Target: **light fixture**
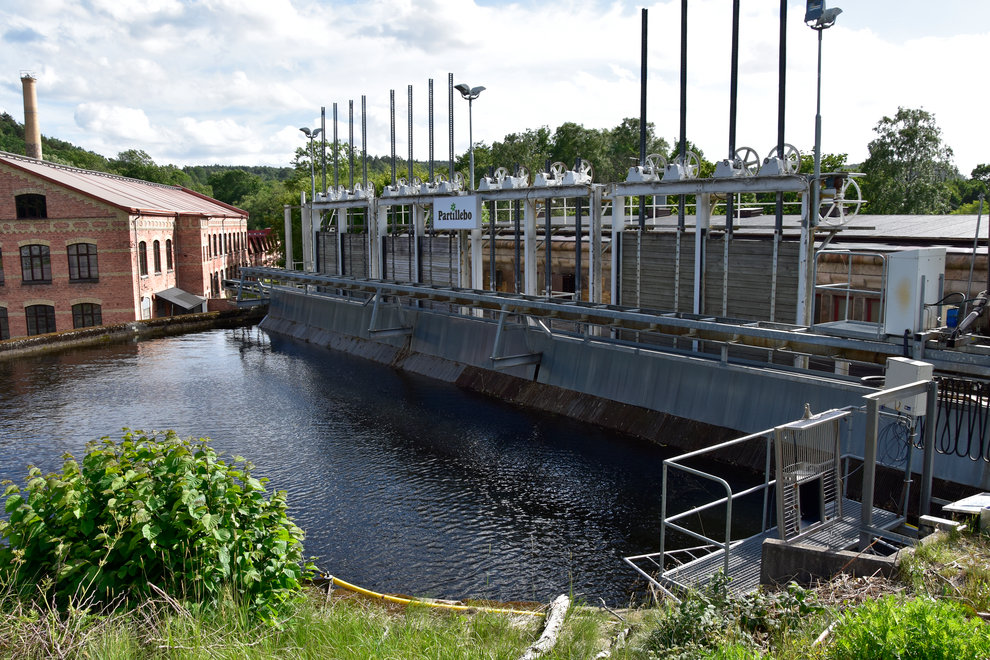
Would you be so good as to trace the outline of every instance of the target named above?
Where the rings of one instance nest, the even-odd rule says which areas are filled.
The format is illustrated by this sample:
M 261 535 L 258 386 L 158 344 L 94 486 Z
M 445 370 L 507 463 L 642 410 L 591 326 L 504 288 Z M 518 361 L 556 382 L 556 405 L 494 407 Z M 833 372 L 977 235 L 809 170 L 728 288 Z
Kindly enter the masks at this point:
M 843 11 L 839 8 L 826 9 L 825 0 L 808 0 L 805 18 L 806 24 L 818 33 L 817 95 L 816 106 L 815 133 L 814 166 L 811 207 L 809 214 L 809 227 L 817 226 L 819 220 L 821 165 L 821 74 L 822 52 L 822 32 L 833 25 L 838 15 Z
M 471 88 L 468 84 L 461 83 L 453 87 L 459 91 L 464 99 L 468 100 L 469 104 L 469 146 L 470 190 L 474 190 L 475 173 L 474 162 L 473 137 L 473 130 L 472 103 L 486 88 L 483 86 L 478 86 Z M 453 177 L 453 172 L 450 176 Z

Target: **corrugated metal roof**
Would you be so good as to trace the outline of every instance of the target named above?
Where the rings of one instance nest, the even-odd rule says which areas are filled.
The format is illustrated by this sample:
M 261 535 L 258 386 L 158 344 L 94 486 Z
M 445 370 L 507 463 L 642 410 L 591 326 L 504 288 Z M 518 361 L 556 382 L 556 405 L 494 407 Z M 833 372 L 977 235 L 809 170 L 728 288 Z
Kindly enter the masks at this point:
M 0 162 L 122 209 L 132 213 L 161 215 L 188 214 L 218 217 L 233 217 L 248 216 L 247 212 L 181 187 L 159 184 L 37 160 L 0 151 Z

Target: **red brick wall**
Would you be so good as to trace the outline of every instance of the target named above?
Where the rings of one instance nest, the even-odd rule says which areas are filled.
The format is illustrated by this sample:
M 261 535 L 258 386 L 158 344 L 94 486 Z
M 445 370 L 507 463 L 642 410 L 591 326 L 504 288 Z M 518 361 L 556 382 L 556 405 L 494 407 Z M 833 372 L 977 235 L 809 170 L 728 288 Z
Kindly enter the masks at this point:
M 135 319 L 134 288 L 128 225 L 128 215 L 124 212 L 81 195 L 0 165 L 0 252 L 5 283 L 0 288 L 0 305 L 7 308 L 10 333 L 13 337 L 27 334 L 24 307 L 33 304 L 52 304 L 55 308 L 56 330 L 67 330 L 73 327 L 71 305 L 82 302 L 100 303 L 103 323 L 125 322 Z M 50 249 L 52 284 L 31 284 L 22 282 L 19 247 L 35 243 L 48 245 Z M 96 243 L 99 282 L 73 282 L 69 280 L 67 246 L 79 242 Z M 26 193 L 45 194 L 48 219 L 16 220 L 14 197 Z
M 211 276 L 233 277 L 238 267 L 247 263 L 246 218 L 210 218 L 198 215 L 180 216 L 132 215 L 125 211 L 0 163 L 0 255 L 3 271 L 3 282 L 0 286 L 0 307 L 6 307 L 11 338 L 28 334 L 24 306 L 35 304 L 54 305 L 57 331 L 73 329 L 72 305 L 84 302 L 100 304 L 103 324 L 126 322 L 142 318 L 142 301 L 150 300 L 151 316 L 157 316 L 156 292 L 176 286 L 196 295 L 210 297 Z M 19 247 L 39 243 L 50 248 L 52 280 L 50 284 L 22 283 Z M 96 243 L 98 253 L 98 282 L 74 282 L 69 279 L 67 246 L 79 242 Z M 16 220 L 15 196 L 27 193 L 41 194 L 46 196 L 47 219 Z M 140 276 L 138 246 L 142 241 L 146 243 L 148 275 Z M 169 271 L 166 250 L 168 240 L 172 240 L 173 268 Z M 158 240 L 160 253 L 160 272 L 155 269 L 154 244 Z M 213 251 L 213 236 L 219 249 Z

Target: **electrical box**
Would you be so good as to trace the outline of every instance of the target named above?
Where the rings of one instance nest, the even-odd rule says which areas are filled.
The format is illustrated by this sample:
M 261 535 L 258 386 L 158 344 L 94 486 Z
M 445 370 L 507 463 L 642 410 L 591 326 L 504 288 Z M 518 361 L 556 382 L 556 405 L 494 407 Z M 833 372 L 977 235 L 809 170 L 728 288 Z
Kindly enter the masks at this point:
M 884 334 L 900 336 L 907 330 L 913 334 L 927 331 L 938 326 L 938 307 L 924 307 L 939 302 L 940 278 L 944 275 L 946 249 L 938 247 L 898 251 L 887 256 L 887 278 L 885 295 Z
M 920 381 L 928 381 L 932 379 L 933 371 L 933 365 L 929 363 L 900 357 L 892 357 L 887 360 L 884 389 L 889 389 L 900 386 L 907 385 Z M 923 416 L 926 410 L 926 394 L 922 393 L 897 400 L 892 405 L 894 410 L 914 417 Z

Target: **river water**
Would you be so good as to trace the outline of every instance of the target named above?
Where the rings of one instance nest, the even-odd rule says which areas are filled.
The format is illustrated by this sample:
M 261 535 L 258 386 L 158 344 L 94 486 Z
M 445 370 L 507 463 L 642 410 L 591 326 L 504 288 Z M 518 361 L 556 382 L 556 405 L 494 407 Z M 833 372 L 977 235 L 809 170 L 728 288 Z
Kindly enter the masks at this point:
M 443 383 L 300 342 L 270 336 L 254 327 L 73 350 L 0 362 L 0 478 L 22 483 L 29 463 L 48 471 L 58 469 L 65 451 L 81 457 L 86 441 L 109 435 L 119 438 L 122 429 L 175 429 L 181 436 L 210 437 L 219 453 L 248 457 L 273 488 L 287 490 L 291 516 L 306 533 L 305 550 L 323 570 L 373 590 L 431 596 L 545 601 L 562 592 L 623 605 L 637 587 L 636 575 L 620 558 L 658 550 L 662 460 L 671 454 L 661 447 L 554 416 L 523 410 Z

